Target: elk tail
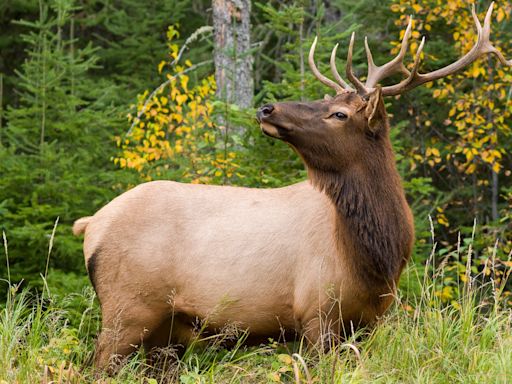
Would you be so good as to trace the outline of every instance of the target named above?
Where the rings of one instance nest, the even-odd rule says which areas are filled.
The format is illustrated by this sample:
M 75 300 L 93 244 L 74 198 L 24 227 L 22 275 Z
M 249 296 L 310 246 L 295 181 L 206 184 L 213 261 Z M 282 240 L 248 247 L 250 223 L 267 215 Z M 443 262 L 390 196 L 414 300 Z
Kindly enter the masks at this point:
M 89 224 L 90 220 L 93 216 L 86 216 L 88 217 L 83 217 L 75 221 L 72 228 L 72 231 L 75 236 L 77 236 L 84 233 L 88 224 Z

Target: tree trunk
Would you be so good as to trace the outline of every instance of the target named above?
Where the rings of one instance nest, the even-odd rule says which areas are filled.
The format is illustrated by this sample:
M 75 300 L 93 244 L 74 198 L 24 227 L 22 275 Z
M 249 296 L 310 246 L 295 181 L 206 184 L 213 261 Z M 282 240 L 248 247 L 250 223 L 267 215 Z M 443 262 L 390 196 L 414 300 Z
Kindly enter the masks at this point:
M 253 58 L 250 52 L 250 20 L 251 0 L 213 0 L 213 18 L 215 43 L 214 50 L 215 78 L 217 85 L 217 96 L 220 100 L 237 105 L 242 108 L 252 107 L 253 89 Z

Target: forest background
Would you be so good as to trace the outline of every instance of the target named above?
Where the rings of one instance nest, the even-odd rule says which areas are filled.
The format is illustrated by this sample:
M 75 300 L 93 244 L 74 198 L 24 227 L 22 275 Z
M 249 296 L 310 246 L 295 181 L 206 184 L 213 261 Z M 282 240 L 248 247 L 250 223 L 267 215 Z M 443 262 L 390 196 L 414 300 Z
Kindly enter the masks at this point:
M 340 42 L 338 66 L 343 68 L 350 34 L 355 30 L 357 38 L 354 62 L 358 75 L 366 74 L 363 36 L 367 35 L 377 63 L 386 62 L 395 54 L 409 14 L 415 15 L 409 64 L 422 35 L 427 38 L 422 71 L 432 70 L 450 63 L 469 50 L 476 37 L 469 7 L 465 1 L 403 0 L 318 1 L 308 0 L 252 2 L 250 48 L 243 54 L 254 62 L 251 81 L 252 103 L 241 106 L 221 92 L 212 58 L 215 50 L 214 14 L 210 0 L 155 0 L 147 3 L 135 0 L 62 0 L 42 1 L 10 0 L 0 3 L 0 221 L 5 249 L 0 262 L 1 292 L 8 292 L 9 285 L 41 292 L 47 276 L 53 294 L 76 292 L 88 285 L 81 248 L 82 240 L 71 235 L 72 221 L 91 214 L 123 191 L 148 180 L 167 179 L 185 182 L 239 185 L 263 188 L 284 186 L 306 178 L 304 167 L 292 150 L 281 142 L 263 137 L 255 120 L 255 108 L 267 102 L 318 99 L 332 91 L 319 83 L 307 69 L 307 53 L 315 35 L 321 37 L 316 56 L 322 72 L 327 73 L 331 47 Z M 502 282 L 512 266 L 512 131 L 512 73 L 491 57 L 479 60 L 463 72 L 386 101 L 392 120 L 392 138 L 408 198 L 414 212 L 417 238 L 412 264 L 424 266 L 434 252 L 435 263 L 444 263 L 445 271 L 435 293 L 446 304 L 459 298 L 458 282 L 467 278 L 467 265 L 475 272 Z M 499 0 L 494 7 L 492 40 L 508 57 L 512 56 L 510 2 Z M 490 2 L 477 0 L 476 7 L 481 19 Z M 502 291 L 508 306 L 512 301 L 510 282 Z M 226 52 L 236 61 L 237 50 Z M 80 313 L 80 302 L 70 308 Z M 409 285 L 403 289 L 419 289 Z

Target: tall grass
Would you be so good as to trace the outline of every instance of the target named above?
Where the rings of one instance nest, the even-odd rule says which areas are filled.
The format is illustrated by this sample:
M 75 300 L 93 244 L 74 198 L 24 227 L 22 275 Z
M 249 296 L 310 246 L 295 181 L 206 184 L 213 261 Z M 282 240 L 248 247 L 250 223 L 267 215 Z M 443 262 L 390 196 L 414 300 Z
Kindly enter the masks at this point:
M 500 295 L 500 287 L 490 278 L 483 275 L 472 275 L 469 261 L 466 272 L 466 278 L 458 283 L 459 298 L 447 304 L 438 295 L 445 265 L 432 269 L 435 248 L 426 266 L 411 265 L 403 276 L 422 288 L 418 293 L 400 292 L 394 305 L 373 329 L 362 331 L 327 352 L 305 350 L 301 343 L 283 345 L 271 341 L 266 345 L 251 349 L 243 346 L 244 334 L 239 335 L 234 347 L 228 350 L 222 348 L 221 339 L 234 336 L 227 331 L 218 339 L 210 340 L 210 347 L 190 346 L 182 358 L 177 361 L 173 348 L 163 349 L 158 362 L 151 366 L 146 363 L 143 351 L 138 351 L 113 379 L 97 375 L 89 365 L 94 347 L 94 337 L 99 325 L 99 312 L 94 300 L 94 293 L 89 287 L 66 295 L 53 294 L 51 280 L 48 284 L 43 274 L 46 289 L 39 297 L 26 290 L 20 290 L 7 279 L 9 292 L 0 312 L 0 383 L 80 383 L 85 382 L 146 383 L 173 382 L 186 384 L 197 383 L 263 383 L 272 382 L 305 383 L 508 383 L 512 377 L 512 313 Z M 471 260 L 471 246 L 467 256 Z M 7 256 L 7 246 L 4 238 L 5 251 Z

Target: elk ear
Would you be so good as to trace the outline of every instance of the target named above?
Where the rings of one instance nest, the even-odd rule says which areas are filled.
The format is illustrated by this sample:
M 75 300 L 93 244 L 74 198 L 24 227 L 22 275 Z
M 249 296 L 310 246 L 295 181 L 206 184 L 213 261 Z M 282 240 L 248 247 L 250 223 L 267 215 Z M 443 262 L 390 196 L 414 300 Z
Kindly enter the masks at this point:
M 367 103 L 365 111 L 365 116 L 368 121 L 368 126 L 370 130 L 373 134 L 376 134 L 380 127 L 384 127 L 384 122 L 386 118 L 386 113 L 384 101 L 382 95 L 381 87 L 377 85 L 377 88 L 367 96 Z
M 329 101 L 333 99 L 333 97 L 327 94 L 324 95 L 324 100 L 327 101 Z

